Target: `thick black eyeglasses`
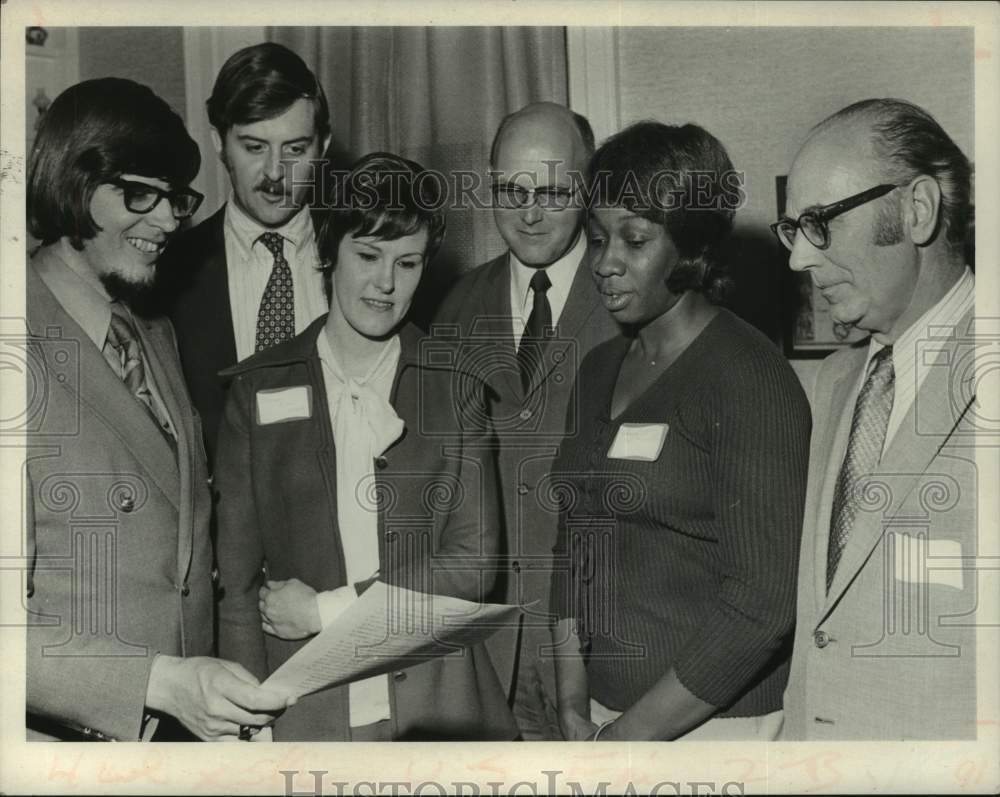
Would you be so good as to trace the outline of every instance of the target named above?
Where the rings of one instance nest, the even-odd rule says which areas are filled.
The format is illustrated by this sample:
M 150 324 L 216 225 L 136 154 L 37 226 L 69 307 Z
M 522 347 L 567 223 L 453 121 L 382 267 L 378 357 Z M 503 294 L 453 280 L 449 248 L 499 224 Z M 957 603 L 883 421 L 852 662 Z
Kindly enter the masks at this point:
M 129 212 L 144 214 L 151 212 L 164 197 L 168 200 L 175 218 L 181 220 L 191 217 L 197 210 L 205 197 L 190 187 L 167 191 L 146 183 L 115 178 L 108 182 L 122 190 L 124 203 Z
M 882 184 L 834 203 L 809 210 L 801 214 L 797 219 L 783 218 L 769 226 L 782 244 L 789 250 L 793 249 L 797 231 L 801 230 L 809 242 L 818 249 L 826 249 L 830 243 L 828 222 L 846 212 L 887 194 L 899 186 L 891 184 Z
M 541 187 L 529 189 L 519 185 L 507 183 L 496 183 L 491 186 L 492 194 L 498 206 L 505 209 L 518 209 L 529 206 L 535 201 L 542 210 L 561 211 L 566 209 L 572 204 L 577 188 L 547 187 Z

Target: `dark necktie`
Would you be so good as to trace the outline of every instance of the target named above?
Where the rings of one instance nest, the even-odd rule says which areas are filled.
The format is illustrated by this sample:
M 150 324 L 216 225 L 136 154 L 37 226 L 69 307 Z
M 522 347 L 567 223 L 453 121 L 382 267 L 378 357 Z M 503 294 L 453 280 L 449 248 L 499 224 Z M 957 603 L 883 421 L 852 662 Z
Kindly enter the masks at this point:
M 130 319 L 119 308 L 113 307 L 104 350 L 105 356 L 115 369 L 131 394 L 142 404 L 172 448 L 176 449 L 176 443 L 169 419 L 164 410 L 156 402 L 150 390 L 147 380 L 140 342 Z
M 532 276 L 530 284 L 533 295 L 533 306 L 524 330 L 517 353 L 517 357 L 523 390 L 528 391 L 534 375 L 542 371 L 545 344 L 551 336 L 552 320 L 551 308 L 546 293 L 552 284 L 544 269 L 539 269 Z
M 272 270 L 260 303 L 257 320 L 255 343 L 255 351 L 260 351 L 292 338 L 295 332 L 294 300 L 292 276 L 289 265 L 283 254 L 283 238 L 279 233 L 268 232 L 261 235 L 259 239 L 272 254 L 274 258 Z
M 826 586 L 828 592 L 858 513 L 865 482 L 875 470 L 880 460 L 893 403 L 894 389 L 894 373 L 891 347 L 885 347 L 873 357 L 869 373 L 859 393 L 854 410 L 846 453 L 835 487 L 828 548 Z

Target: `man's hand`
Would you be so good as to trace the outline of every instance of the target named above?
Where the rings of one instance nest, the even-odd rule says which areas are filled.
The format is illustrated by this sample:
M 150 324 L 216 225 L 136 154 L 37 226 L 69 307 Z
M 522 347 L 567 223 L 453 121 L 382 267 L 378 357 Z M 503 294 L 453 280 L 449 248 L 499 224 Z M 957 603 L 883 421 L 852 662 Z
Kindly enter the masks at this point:
M 172 715 L 199 738 L 208 741 L 221 741 L 238 736 L 240 725 L 263 726 L 269 723 L 288 706 L 294 704 L 295 698 L 260 687 L 257 679 L 243 667 L 233 662 L 207 657 L 181 658 L 159 654 L 154 660 L 147 688 L 146 705 L 149 709 Z
M 293 578 L 285 581 L 269 581 L 259 590 L 259 608 L 261 615 L 263 629 L 266 633 L 287 640 L 295 640 L 316 634 L 321 630 L 322 626 L 315 590 L 297 579 Z
M 566 741 L 586 741 L 594 732 L 598 726 L 591 721 L 572 709 L 559 710 L 559 723 L 563 736 Z

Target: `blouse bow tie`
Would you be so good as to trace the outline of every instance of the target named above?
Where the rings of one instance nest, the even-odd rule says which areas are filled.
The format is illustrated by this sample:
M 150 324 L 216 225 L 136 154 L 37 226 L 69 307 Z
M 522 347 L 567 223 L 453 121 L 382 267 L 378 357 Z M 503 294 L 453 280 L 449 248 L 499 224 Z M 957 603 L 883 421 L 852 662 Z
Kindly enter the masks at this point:
M 341 428 L 354 443 L 362 445 L 359 451 L 369 451 L 368 459 L 373 459 L 381 454 L 401 436 L 405 426 L 390 403 L 379 395 L 368 383 L 368 379 L 360 381 L 352 377 L 341 383 L 341 389 L 330 400 L 336 427 Z
M 367 373 L 359 378 L 346 376 L 342 367 L 324 335 L 320 339 L 322 365 L 334 379 L 328 380 L 329 393 L 328 398 L 338 450 L 338 464 L 351 459 L 355 465 L 354 470 L 371 472 L 371 461 L 381 454 L 402 435 L 405 425 L 388 401 L 372 385 L 392 379 L 399 358 L 400 346 L 398 338 L 391 339 L 384 347 Z

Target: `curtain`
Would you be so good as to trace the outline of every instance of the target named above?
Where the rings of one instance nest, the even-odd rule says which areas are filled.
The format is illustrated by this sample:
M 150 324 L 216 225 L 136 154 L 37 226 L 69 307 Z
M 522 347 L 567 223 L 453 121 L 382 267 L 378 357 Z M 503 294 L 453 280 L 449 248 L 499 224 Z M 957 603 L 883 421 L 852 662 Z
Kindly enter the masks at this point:
M 460 171 L 477 173 L 479 207 L 461 207 L 450 201 L 445 242 L 424 282 L 413 311 L 418 322 L 424 322 L 443 290 L 458 274 L 501 253 L 505 248 L 494 226 L 489 204 L 487 176 L 490 144 L 502 117 L 530 102 L 547 100 L 567 105 L 566 32 L 562 27 L 271 27 L 265 36 L 296 51 L 316 73 L 328 95 L 334 139 L 329 156 L 337 166 L 346 166 L 357 157 L 375 150 L 389 151 L 414 160 L 447 176 L 450 198 L 454 198 Z
M 201 154 L 201 168 L 192 186 L 204 194 L 205 199 L 189 226 L 199 223 L 217 211 L 226 200 L 230 189 L 228 174 L 219 159 L 212 142 L 205 102 L 211 94 L 217 76 L 224 62 L 239 49 L 260 42 L 264 35 L 264 27 L 204 27 L 183 27 L 183 49 L 180 55 L 183 60 L 186 103 L 186 125 L 191 136 L 198 143 Z M 103 47 L 108 48 L 107 42 L 103 42 Z

